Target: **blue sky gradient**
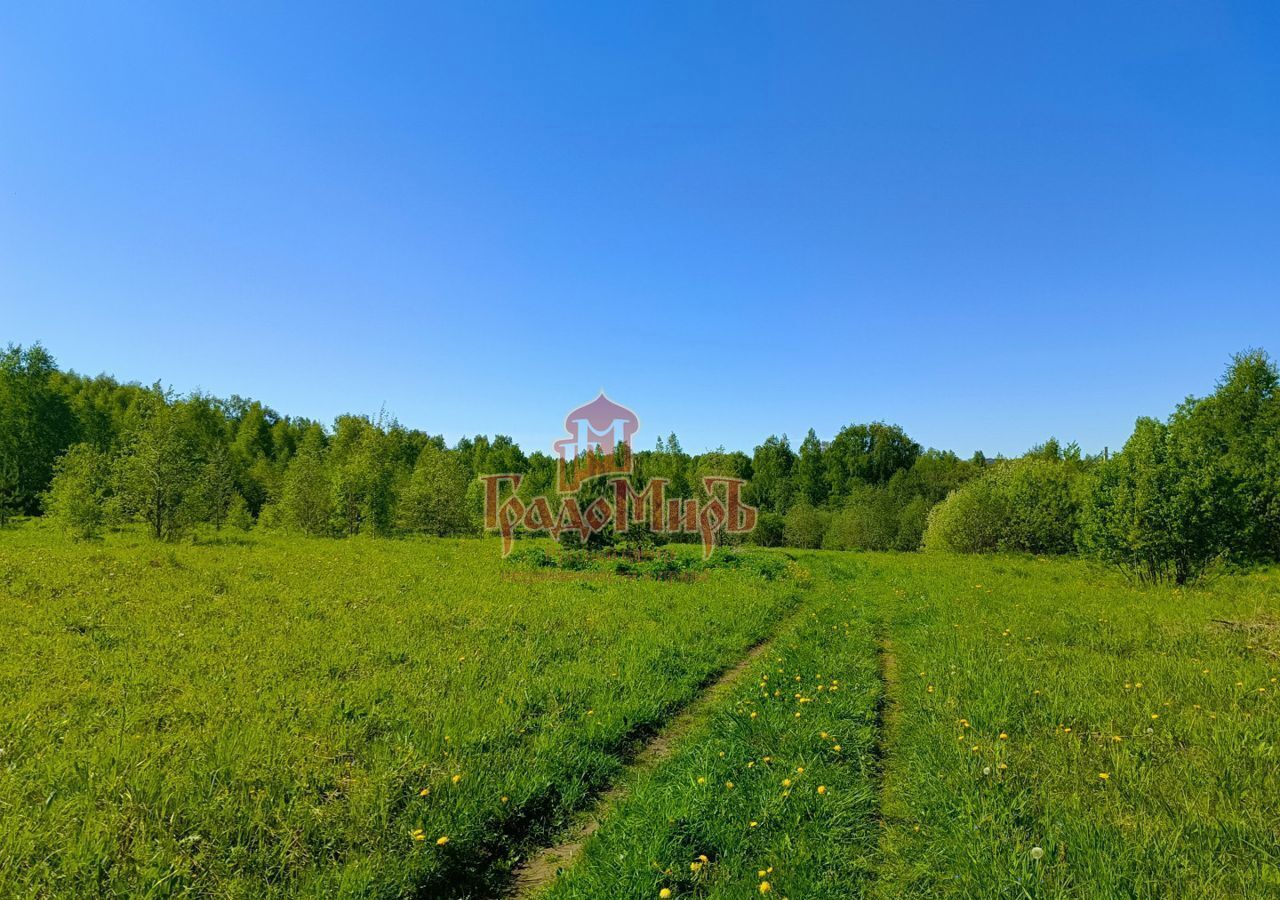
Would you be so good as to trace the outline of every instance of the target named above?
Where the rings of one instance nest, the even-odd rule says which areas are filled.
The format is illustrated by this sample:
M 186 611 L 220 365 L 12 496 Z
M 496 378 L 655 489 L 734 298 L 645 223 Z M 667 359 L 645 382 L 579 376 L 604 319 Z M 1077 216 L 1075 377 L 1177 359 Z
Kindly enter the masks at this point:
M 549 449 L 567 411 L 604 389 L 641 415 L 640 447 L 674 429 L 687 449 L 750 448 L 772 432 L 831 435 L 850 421 L 895 421 L 926 446 L 1011 454 L 1053 435 L 1093 450 L 1121 445 L 1138 414 L 1166 415 L 1184 395 L 1209 391 L 1233 352 L 1256 345 L 1280 354 L 1280 11 L 1275 3 L 492 4 L 52 4 L 0 8 L 0 341 L 43 341 L 66 368 L 258 398 L 281 411 L 321 419 L 385 407 L 406 424 L 447 435 L 508 432 L 527 449 Z

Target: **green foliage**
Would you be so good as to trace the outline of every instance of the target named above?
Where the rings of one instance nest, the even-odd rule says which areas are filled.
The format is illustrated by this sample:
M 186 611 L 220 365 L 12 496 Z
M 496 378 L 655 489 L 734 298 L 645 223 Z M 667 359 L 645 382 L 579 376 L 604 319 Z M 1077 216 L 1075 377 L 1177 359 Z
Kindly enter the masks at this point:
M 926 550 L 968 553 L 1012 550 L 1035 553 L 1065 553 L 1073 550 L 1079 515 L 1079 469 L 1063 461 L 1055 462 L 1038 454 L 997 464 L 981 477 L 954 491 L 930 512 L 923 540 Z
M 834 503 L 840 503 L 851 494 L 858 485 L 887 483 L 895 473 L 911 468 L 920 453 L 920 446 L 912 441 L 899 426 L 877 422 L 848 426 L 840 431 L 825 449 L 822 456 L 824 472 L 829 488 L 828 495 Z
M 751 464 L 751 483 L 745 497 L 746 502 L 758 507 L 762 513 L 785 514 L 790 507 L 796 490 L 793 474 L 797 461 L 796 455 L 791 449 L 787 436 L 771 436 L 755 448 Z
M 194 502 L 201 520 L 213 524 L 217 530 L 227 521 L 234 499 L 238 497 L 244 503 L 243 497 L 235 488 L 235 475 L 231 457 L 224 443 L 215 441 L 210 449 L 208 457 L 197 479 Z
M 1201 441 L 1189 419 L 1184 415 L 1168 425 L 1152 419 L 1140 419 L 1123 451 L 1101 467 L 1093 484 L 1082 531 L 1082 544 L 1102 560 L 1119 567 L 1142 580 L 1155 581 L 1170 579 L 1181 585 L 1200 576 L 1212 563 L 1230 554 L 1238 529 L 1241 498 L 1234 494 L 1226 462 Z
M 142 414 L 141 422 L 126 441 L 124 451 L 117 459 L 115 478 L 116 493 L 124 513 L 142 518 L 153 538 L 173 541 L 198 518 L 198 492 L 196 488 L 202 463 L 202 455 L 191 426 L 190 408 L 174 403 L 157 387 L 152 392 L 149 405 Z
M 470 532 L 474 530 L 474 524 L 466 504 L 469 477 L 462 463 L 453 453 L 429 443 L 421 451 L 408 484 L 399 503 L 400 526 L 407 530 L 439 535 Z
M 29 515 L 39 513 L 40 498 L 52 479 L 55 461 L 74 440 L 76 423 L 66 398 L 55 386 L 56 366 L 53 357 L 39 343 L 27 348 L 10 344 L 0 355 L 0 519 L 15 511 Z
M 108 462 L 103 454 L 91 444 L 81 443 L 71 446 L 56 462 L 51 486 L 44 499 L 45 514 L 67 534 L 82 540 L 97 536 L 107 517 L 106 501 L 109 472 Z
M 1196 579 L 1219 560 L 1251 561 L 1275 557 L 1280 543 L 1280 399 L 1276 367 L 1265 354 L 1257 351 L 1236 356 L 1213 395 L 1201 400 L 1187 400 L 1166 423 L 1141 418 L 1123 451 L 1099 469 L 1085 506 L 1082 545 L 1093 554 L 1145 581 L 1171 580 L 1180 584 Z
M 385 431 L 363 417 L 345 416 L 339 418 L 331 444 L 329 461 L 333 492 L 333 527 L 341 534 L 352 535 L 362 533 L 378 536 L 390 533 L 394 513 L 392 485 L 393 477 Z
M 814 508 L 826 502 L 829 490 L 822 444 L 811 427 L 801 444 L 795 466 L 797 485 L 797 500 Z
M 285 474 L 279 505 L 268 518 L 276 517 L 280 525 L 314 536 L 330 534 L 333 508 L 333 498 L 326 452 L 317 439 L 313 439 L 302 446 L 292 460 Z
M 805 503 L 799 503 L 791 508 L 785 517 L 784 532 L 784 540 L 787 546 L 811 549 L 821 547 L 830 519 L 829 513 Z
M 842 550 L 888 550 L 897 547 L 899 524 L 898 519 L 899 505 L 894 495 L 882 487 L 859 484 L 849 494 L 843 507 L 832 515 L 822 545 L 825 549 Z
M 248 531 L 254 526 L 254 518 L 245 499 L 238 493 L 234 493 L 227 513 L 226 524 L 230 527 L 242 531 Z
M 758 513 L 756 527 L 750 535 L 750 542 L 762 547 L 779 547 L 784 545 L 786 521 L 784 516 L 774 512 L 763 510 Z
M 923 540 L 923 549 L 932 552 L 979 553 L 998 549 L 1009 513 L 1006 495 L 996 479 L 988 476 L 977 479 L 956 490 L 930 511 Z

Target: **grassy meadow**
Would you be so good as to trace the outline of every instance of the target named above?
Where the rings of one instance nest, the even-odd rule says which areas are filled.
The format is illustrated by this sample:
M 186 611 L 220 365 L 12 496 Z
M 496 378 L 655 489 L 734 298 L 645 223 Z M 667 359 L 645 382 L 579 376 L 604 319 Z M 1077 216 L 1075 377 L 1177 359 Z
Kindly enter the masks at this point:
M 129 531 L 75 544 L 34 523 L 0 531 L 0 896 L 493 897 L 509 892 L 512 869 L 610 784 L 629 784 L 577 859 L 545 891 L 553 898 L 678 897 L 1243 897 L 1280 895 L 1280 578 L 1273 572 L 1225 576 L 1192 589 L 1139 588 L 1074 558 L 744 551 L 704 567 L 683 554 L 657 565 L 561 557 L 532 542 L 503 563 L 492 540 L 332 540 L 237 532 L 168 547 Z M 640 772 L 631 763 L 639 745 L 761 641 L 765 647 L 656 764 Z

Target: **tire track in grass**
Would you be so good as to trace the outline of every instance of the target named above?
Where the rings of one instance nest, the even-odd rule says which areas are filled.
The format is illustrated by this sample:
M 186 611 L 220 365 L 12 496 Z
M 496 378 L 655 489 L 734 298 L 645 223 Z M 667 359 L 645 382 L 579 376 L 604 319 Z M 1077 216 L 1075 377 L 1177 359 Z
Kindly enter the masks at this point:
M 597 796 L 596 800 L 570 823 L 558 842 L 529 854 L 514 870 L 507 897 L 524 898 L 533 896 L 557 878 L 576 858 L 589 838 L 597 831 L 610 809 L 630 792 L 636 776 L 657 766 L 672 755 L 680 741 L 706 714 L 715 704 L 728 695 L 754 663 L 772 648 L 777 636 L 808 607 L 807 598 L 803 598 L 785 614 L 771 634 L 751 647 L 743 657 L 716 676 L 705 689 L 670 720 L 667 726 L 647 740 L 612 786 Z
M 899 726 L 900 710 L 897 699 L 898 691 L 898 663 L 887 621 L 881 619 L 876 626 L 875 650 L 880 692 L 875 705 L 873 723 L 876 737 L 869 752 L 872 762 L 878 834 L 876 855 L 878 860 L 867 894 L 878 896 L 882 889 L 883 864 L 889 849 L 887 845 L 890 834 L 889 816 L 886 812 L 886 801 L 891 797 L 892 787 L 890 780 L 891 751 Z
M 752 895 L 763 893 L 840 900 L 862 897 L 874 881 L 878 849 L 874 746 L 879 739 L 875 707 L 882 694 L 877 664 L 875 620 L 860 613 L 848 588 L 858 569 L 814 556 L 815 589 L 798 613 L 781 623 L 770 642 L 742 666 L 737 682 L 705 706 L 666 759 L 633 776 L 623 794 L 597 820 L 600 829 L 581 842 L 578 858 L 560 859 L 536 892 L 560 900 Z

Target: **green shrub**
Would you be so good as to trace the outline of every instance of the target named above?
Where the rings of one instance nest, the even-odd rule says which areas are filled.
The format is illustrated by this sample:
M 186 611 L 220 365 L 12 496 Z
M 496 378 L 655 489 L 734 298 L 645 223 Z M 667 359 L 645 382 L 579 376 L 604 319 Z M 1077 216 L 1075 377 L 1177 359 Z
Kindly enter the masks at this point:
M 761 547 L 780 547 L 784 544 L 786 522 L 785 518 L 779 514 L 762 510 L 758 514 L 756 526 L 750 536 L 751 542 Z
M 64 531 L 77 539 L 86 539 L 96 536 L 105 520 L 105 488 L 107 477 L 107 463 L 102 454 L 89 444 L 82 443 L 71 446 L 55 463 L 52 483 L 44 498 L 45 511 Z
M 1217 560 L 1227 557 L 1241 544 L 1239 523 L 1245 498 L 1233 489 L 1234 482 L 1226 462 L 1176 418 L 1171 426 L 1152 419 L 1140 419 L 1122 452 L 1102 466 L 1093 480 L 1081 531 L 1081 544 L 1087 552 L 1145 582 L 1171 580 L 1181 585 L 1197 578 Z
M 806 504 L 799 504 L 791 509 L 785 518 L 784 533 L 784 541 L 787 546 L 808 549 L 816 549 L 822 546 L 823 538 L 828 526 L 830 514 Z
M 989 552 L 998 549 L 1004 524 L 1009 517 L 1005 497 L 993 478 L 987 476 L 970 482 L 951 493 L 930 511 L 923 539 L 924 550 L 932 552 L 943 551 L 963 553 Z
M 1001 463 L 986 474 L 954 491 L 929 514 L 923 540 L 926 549 L 968 553 L 1008 550 L 1036 553 L 1067 553 L 1074 548 L 1079 515 L 1078 466 L 1068 461 L 1051 461 L 1042 457 L 1027 457 Z

